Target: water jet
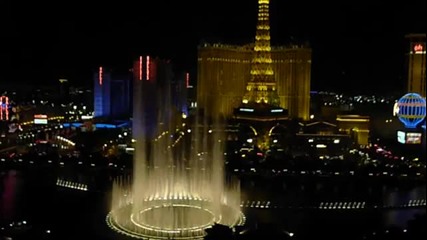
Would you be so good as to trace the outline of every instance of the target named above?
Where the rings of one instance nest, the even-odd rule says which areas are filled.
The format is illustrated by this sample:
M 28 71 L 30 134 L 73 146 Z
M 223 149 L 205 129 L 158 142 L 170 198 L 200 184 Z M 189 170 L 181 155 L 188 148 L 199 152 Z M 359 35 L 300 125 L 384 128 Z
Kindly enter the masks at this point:
M 109 227 L 118 232 L 134 238 L 145 239 L 201 239 L 206 235 L 205 230 L 217 223 L 232 227 L 244 224 L 245 219 L 240 209 L 240 184 L 236 178 L 226 176 L 223 157 L 223 142 L 221 123 L 214 121 L 208 124 L 206 119 L 201 119 L 185 125 L 187 128 L 178 129 L 171 124 L 159 124 L 172 121 L 168 120 L 172 107 L 168 97 L 158 98 L 156 105 L 159 112 L 155 122 L 159 123 L 156 127 L 157 135 L 153 137 L 147 136 L 147 130 L 150 126 L 146 124 L 147 114 L 144 110 L 146 102 L 142 97 L 145 83 L 137 80 L 134 86 L 134 104 L 132 134 L 135 141 L 133 176 L 119 178 L 113 183 L 112 194 L 112 206 L 106 220 Z M 168 96 L 167 93 L 160 96 Z

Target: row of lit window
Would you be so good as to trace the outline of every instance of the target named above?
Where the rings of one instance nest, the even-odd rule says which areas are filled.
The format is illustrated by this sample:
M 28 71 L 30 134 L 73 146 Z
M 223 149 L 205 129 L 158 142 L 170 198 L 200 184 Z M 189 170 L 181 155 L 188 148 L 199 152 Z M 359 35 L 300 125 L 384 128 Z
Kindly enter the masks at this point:
M 207 58 L 207 61 L 219 61 L 228 62 L 243 63 L 248 63 L 251 61 L 247 60 L 232 59 L 218 58 Z M 200 61 L 204 59 L 199 59 Z
M 249 63 L 253 61 L 248 60 L 231 59 L 221 58 L 208 58 L 205 60 L 210 61 L 219 61 L 223 62 L 242 63 Z M 296 60 L 292 59 L 287 59 L 283 60 L 271 60 L 271 63 L 275 64 L 278 63 L 302 63 L 304 62 L 311 63 L 311 60 L 309 60 L 305 61 L 300 59 Z M 255 60 L 252 62 L 259 63 L 269 63 L 267 59 L 263 59 L 265 60 Z M 201 58 L 198 58 L 198 61 L 202 61 L 205 59 Z
M 222 44 L 217 44 L 219 43 L 211 44 L 205 43 L 204 42 L 203 47 L 208 47 L 223 48 L 236 49 L 240 49 L 243 47 L 241 46 L 234 45 Z
M 268 86 L 264 85 L 259 85 L 258 87 L 257 85 L 257 90 L 260 91 L 266 91 L 268 90 Z M 251 91 L 252 90 L 252 86 L 250 85 L 247 86 L 247 91 Z M 275 91 L 275 87 L 272 87 L 272 91 Z
M 217 48 L 223 48 L 229 50 L 235 50 L 240 51 L 237 53 L 240 53 L 244 51 L 250 52 L 253 50 L 252 45 L 239 46 L 235 45 L 217 44 L 209 44 L 205 43 L 202 47 L 206 48 L 210 47 Z M 284 51 L 294 49 L 308 50 L 311 51 L 311 49 L 309 48 L 307 48 L 301 45 L 293 45 L 289 46 L 275 46 L 270 49 L 272 49 L 272 53 L 279 52 L 277 53 L 281 53 Z

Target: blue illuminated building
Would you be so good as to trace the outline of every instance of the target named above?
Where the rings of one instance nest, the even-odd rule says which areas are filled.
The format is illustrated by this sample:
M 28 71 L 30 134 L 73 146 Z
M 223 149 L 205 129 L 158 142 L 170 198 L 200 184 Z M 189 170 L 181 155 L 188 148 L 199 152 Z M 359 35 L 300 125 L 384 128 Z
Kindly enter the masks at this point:
M 103 67 L 99 67 L 98 71 L 94 75 L 94 118 L 105 117 L 109 117 L 110 113 L 111 85 L 111 74 L 105 71 Z
M 121 119 L 125 119 L 129 118 L 131 106 L 131 82 L 130 75 L 114 75 L 103 67 L 100 67 L 94 75 L 94 117 L 97 118 Z
M 424 119 L 426 115 L 426 101 L 423 97 L 416 93 L 408 93 L 399 99 L 397 103 L 398 110 L 397 115 L 400 121 L 404 124 L 406 128 L 416 128 Z
M 131 113 L 130 108 L 131 110 L 131 92 L 130 94 L 131 88 L 131 77 L 126 75 L 122 75 L 120 76 L 114 77 L 111 81 L 110 109 L 111 113 L 110 116 L 114 119 L 128 119 Z
M 174 74 L 172 62 L 165 60 L 148 56 L 140 56 L 134 63 L 133 68 L 124 74 L 120 75 L 103 67 L 99 67 L 94 75 L 94 117 L 109 120 L 125 120 L 133 117 L 131 113 L 139 113 L 143 112 L 145 128 L 148 132 L 145 135 L 152 136 L 159 131 L 159 126 L 163 126 L 168 127 L 174 117 L 184 114 L 188 115 L 188 105 L 189 73 Z M 166 111 L 161 111 L 161 109 L 169 109 Z
M 189 102 L 188 95 L 189 91 L 192 87 L 189 83 L 189 73 L 184 73 L 183 71 L 183 73 L 175 75 L 171 84 L 171 89 L 172 103 L 177 110 L 188 116 L 189 115 L 188 102 Z

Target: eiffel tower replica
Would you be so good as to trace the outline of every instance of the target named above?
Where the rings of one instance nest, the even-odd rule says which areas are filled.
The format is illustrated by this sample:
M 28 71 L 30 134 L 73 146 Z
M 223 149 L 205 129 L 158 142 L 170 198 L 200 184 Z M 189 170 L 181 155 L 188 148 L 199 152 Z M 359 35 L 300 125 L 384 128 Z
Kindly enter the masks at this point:
M 236 119 L 242 119 L 258 121 L 264 121 L 287 120 L 288 118 L 287 110 L 282 108 L 279 106 L 280 100 L 277 92 L 276 83 L 272 66 L 270 35 L 269 6 L 270 0 L 258 0 L 258 20 L 256 30 L 255 42 L 253 59 L 251 63 L 250 78 L 247 83 L 245 96 L 243 96 L 242 103 L 239 108 L 235 109 L 234 114 Z

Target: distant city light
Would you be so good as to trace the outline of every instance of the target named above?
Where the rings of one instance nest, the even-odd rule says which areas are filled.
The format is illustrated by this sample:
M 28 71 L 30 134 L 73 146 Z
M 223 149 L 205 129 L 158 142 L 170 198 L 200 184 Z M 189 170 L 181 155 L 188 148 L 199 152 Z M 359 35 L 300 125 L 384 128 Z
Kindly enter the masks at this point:
M 254 112 L 254 109 L 244 108 L 240 108 L 240 111 L 245 112 Z
M 4 120 L 8 121 L 9 119 L 9 98 L 6 96 L 1 96 L 0 99 L 0 120 Z
M 420 44 L 416 44 L 414 47 L 415 54 L 416 53 L 418 53 L 423 51 L 423 46 Z

